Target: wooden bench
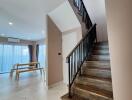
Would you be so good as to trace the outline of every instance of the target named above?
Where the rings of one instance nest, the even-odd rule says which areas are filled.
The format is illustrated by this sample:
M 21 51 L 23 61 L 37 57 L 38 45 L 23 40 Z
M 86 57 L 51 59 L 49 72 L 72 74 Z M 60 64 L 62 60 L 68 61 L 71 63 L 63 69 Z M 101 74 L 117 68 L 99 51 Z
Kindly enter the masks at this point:
M 11 70 L 10 75 L 11 79 L 15 70 L 16 74 L 16 80 L 19 80 L 19 77 L 20 73 L 26 72 L 37 71 L 35 70 L 40 70 L 41 76 L 44 71 L 44 69 L 42 68 L 40 68 L 40 63 L 36 62 L 30 62 L 32 63 L 22 64 L 15 64 Z M 26 66 L 26 67 L 25 68 L 25 66 Z

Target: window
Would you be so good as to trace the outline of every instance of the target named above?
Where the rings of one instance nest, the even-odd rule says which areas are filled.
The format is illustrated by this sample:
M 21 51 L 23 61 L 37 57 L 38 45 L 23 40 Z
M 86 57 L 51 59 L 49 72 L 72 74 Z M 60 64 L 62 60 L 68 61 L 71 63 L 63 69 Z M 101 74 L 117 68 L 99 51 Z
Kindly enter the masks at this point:
M 0 73 L 10 72 L 10 70 L 14 64 L 21 63 L 28 63 L 29 61 L 29 57 L 28 46 L 22 46 L 14 45 L 0 44 Z
M 3 45 L 3 51 L 2 64 L 2 72 L 9 72 L 13 64 L 13 58 L 14 60 L 13 53 L 13 46 L 9 45 Z
M 40 66 L 43 67 L 47 66 L 46 65 L 46 45 L 40 45 L 39 48 L 39 54 L 38 61 L 40 62 Z

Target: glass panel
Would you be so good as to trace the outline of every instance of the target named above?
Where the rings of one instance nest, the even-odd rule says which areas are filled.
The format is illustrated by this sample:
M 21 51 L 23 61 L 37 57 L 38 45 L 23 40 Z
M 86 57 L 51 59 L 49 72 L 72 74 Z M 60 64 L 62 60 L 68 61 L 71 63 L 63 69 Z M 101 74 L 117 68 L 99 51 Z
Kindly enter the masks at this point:
M 20 46 L 14 46 L 14 50 L 13 54 L 14 58 L 13 59 L 13 64 L 17 64 L 22 62 L 21 54 L 22 50 L 21 48 L 23 47 Z
M 46 65 L 46 45 L 40 45 L 39 48 L 39 56 L 38 60 L 40 63 L 41 67 L 45 67 Z
M 9 45 L 4 45 L 4 46 L 3 50 L 4 48 L 3 53 L 3 67 L 2 72 L 10 72 L 8 71 L 12 68 L 13 60 L 12 62 L 13 56 L 13 46 Z
M 22 59 L 22 63 L 29 63 L 29 54 L 28 47 L 26 46 L 22 46 L 22 54 L 21 55 Z
M 10 72 L 10 70 L 14 64 L 23 63 L 28 63 L 29 61 L 29 55 L 28 46 L 22 46 L 12 45 L 0 44 L 0 73 Z
M 2 66 L 3 54 L 3 46 L 4 45 L 0 44 L 0 73 L 2 73 L 2 68 L 3 70 Z

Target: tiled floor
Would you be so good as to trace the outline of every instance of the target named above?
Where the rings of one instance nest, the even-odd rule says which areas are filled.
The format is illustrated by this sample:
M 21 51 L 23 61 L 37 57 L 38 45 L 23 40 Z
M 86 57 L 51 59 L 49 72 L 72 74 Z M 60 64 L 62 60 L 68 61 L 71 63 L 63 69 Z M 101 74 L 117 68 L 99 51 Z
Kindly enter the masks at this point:
M 61 100 L 60 97 L 66 93 L 67 93 L 67 86 L 64 84 L 62 84 L 53 88 L 47 89 L 47 88 L 43 79 L 44 78 L 40 76 L 39 73 L 37 73 L 33 72 L 35 73 L 24 74 L 24 75 L 22 74 L 19 81 L 15 81 L 15 79 L 11 79 L 10 80 L 9 75 L 0 75 L 0 100 Z

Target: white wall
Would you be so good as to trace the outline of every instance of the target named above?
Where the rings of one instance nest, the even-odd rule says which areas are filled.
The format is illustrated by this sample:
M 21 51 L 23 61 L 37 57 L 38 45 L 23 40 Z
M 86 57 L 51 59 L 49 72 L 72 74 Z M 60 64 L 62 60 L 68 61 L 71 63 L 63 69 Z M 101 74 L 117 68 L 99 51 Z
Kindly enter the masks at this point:
M 66 58 L 68 55 L 73 49 L 80 40 L 82 36 L 81 31 L 81 27 L 79 32 L 79 30 L 67 33 L 63 34 L 62 39 L 62 44 L 63 58 L 63 77 L 64 83 L 68 84 L 68 64 L 66 62 Z
M 92 21 L 92 22 L 97 24 L 97 31 L 98 41 L 107 41 L 108 40 L 107 31 L 106 15 L 105 6 L 105 0 L 83 0 L 86 8 Z
M 132 100 L 132 1 L 130 0 L 106 0 L 107 21 L 108 22 L 107 27 L 108 25 L 108 30 L 109 34 L 108 34 L 110 50 L 111 67 L 112 75 L 113 88 L 114 96 L 114 100 Z
M 82 32 L 80 23 L 79 22 L 70 5 L 68 1 L 66 1 L 63 3 L 58 7 L 48 14 L 56 25 L 60 30 L 62 33 L 62 48 L 63 54 L 62 52 L 63 58 L 63 77 L 64 83 L 68 83 L 68 66 L 66 62 L 66 58 L 68 55 L 76 45 L 78 43 L 82 36 Z
M 58 7 L 51 12 L 50 11 L 49 15 L 57 26 L 61 31 L 62 32 L 70 30 L 80 26 L 80 24 L 78 20 L 71 7 L 68 1 L 66 1 L 63 3 Z

